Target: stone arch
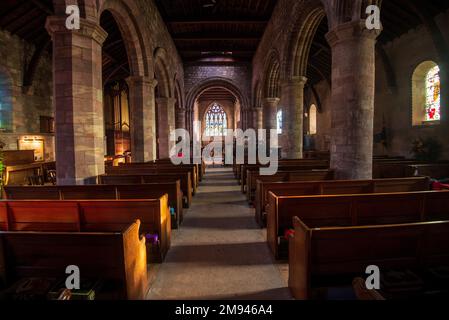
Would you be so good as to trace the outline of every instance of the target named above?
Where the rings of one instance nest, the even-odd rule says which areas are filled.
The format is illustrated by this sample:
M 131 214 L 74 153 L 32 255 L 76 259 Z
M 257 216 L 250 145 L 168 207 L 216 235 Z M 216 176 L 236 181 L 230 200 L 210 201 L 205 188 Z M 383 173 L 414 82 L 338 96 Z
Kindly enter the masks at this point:
M 126 48 L 132 76 L 151 76 L 150 67 L 151 57 L 148 56 L 148 52 L 151 52 L 151 46 L 146 40 L 148 37 L 142 32 L 143 28 L 138 23 L 143 20 L 139 16 L 138 10 L 132 1 L 114 0 L 106 0 L 101 3 L 98 17 L 101 17 L 102 13 L 106 11 L 110 12 L 118 25 Z
M 13 131 L 14 124 L 13 123 L 13 96 L 12 98 L 13 90 L 13 84 L 11 76 L 7 68 L 0 66 L 0 133 L 5 132 L 9 132 Z
M 279 56 L 276 50 L 272 50 L 268 57 L 267 62 L 265 66 L 264 80 L 263 95 L 266 98 L 280 98 L 280 84 L 281 68 Z
M 168 98 L 173 96 L 173 91 L 170 78 L 170 73 L 168 61 L 169 61 L 167 53 L 165 49 L 161 48 L 157 48 L 154 53 L 154 69 L 155 77 L 158 83 L 157 88 L 158 95 L 161 97 Z
M 253 95 L 254 103 L 254 107 L 256 108 L 260 108 L 262 104 L 262 90 L 261 85 L 259 80 L 257 80 L 254 91 L 254 97 Z
M 172 95 L 176 98 L 177 102 L 177 108 L 184 108 L 185 104 L 184 98 L 181 85 L 177 74 L 175 74 L 174 81 L 173 80 L 174 88 L 174 95 Z
M 306 76 L 307 72 L 309 54 L 313 39 L 321 22 L 326 16 L 324 8 L 319 2 L 314 1 L 314 3 L 302 13 L 295 28 L 292 33 L 289 43 L 289 47 L 286 51 L 287 56 L 286 59 L 286 77 L 291 78 L 301 76 Z
M 239 88 L 237 84 L 236 84 L 231 80 L 225 78 L 218 77 L 214 78 L 210 78 L 203 81 L 199 83 L 191 89 L 188 93 L 186 99 L 186 105 L 189 110 L 193 110 L 196 98 L 201 95 L 204 91 L 214 87 L 218 87 L 226 89 L 235 95 L 239 100 L 242 105 L 243 110 L 249 110 L 249 100 L 242 92 Z

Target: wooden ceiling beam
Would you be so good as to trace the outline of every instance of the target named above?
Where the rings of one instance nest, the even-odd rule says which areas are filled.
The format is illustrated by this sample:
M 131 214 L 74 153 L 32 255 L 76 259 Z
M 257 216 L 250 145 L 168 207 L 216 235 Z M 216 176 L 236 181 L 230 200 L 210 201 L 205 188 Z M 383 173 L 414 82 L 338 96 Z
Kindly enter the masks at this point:
M 266 26 L 269 22 L 265 20 L 178 20 L 176 21 L 167 21 L 166 23 L 171 26 L 186 25 L 240 25 L 255 25 Z
M 42 11 L 48 15 L 52 15 L 54 14 L 54 10 L 45 3 L 39 0 L 31 0 L 32 3 Z
M 196 37 L 194 36 L 184 37 L 180 36 L 176 36 L 172 39 L 176 42 L 195 41 L 258 41 L 261 39 L 258 37 L 253 37 L 247 36 L 249 37 L 242 36 L 238 37 L 222 36 L 200 36 Z

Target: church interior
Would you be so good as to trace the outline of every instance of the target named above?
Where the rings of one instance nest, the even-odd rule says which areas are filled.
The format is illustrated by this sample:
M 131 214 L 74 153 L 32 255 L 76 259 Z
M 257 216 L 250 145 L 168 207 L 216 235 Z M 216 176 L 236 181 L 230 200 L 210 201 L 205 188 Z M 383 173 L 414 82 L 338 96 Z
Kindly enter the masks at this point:
M 0 13 L 0 301 L 33 300 L 421 300 L 449 297 L 449 1 L 431 0 L 1 0 Z M 260 159 L 237 161 L 236 149 L 248 155 L 252 148 L 259 155 L 274 155 L 278 171 L 267 176 L 261 172 L 269 165 Z M 208 149 L 210 144 L 227 140 L 233 148 Z M 278 142 L 274 148 L 253 142 L 268 133 L 267 142 Z M 179 150 L 176 131 L 190 138 Z M 206 157 L 195 157 L 195 138 Z M 240 141 L 232 132 L 246 133 Z

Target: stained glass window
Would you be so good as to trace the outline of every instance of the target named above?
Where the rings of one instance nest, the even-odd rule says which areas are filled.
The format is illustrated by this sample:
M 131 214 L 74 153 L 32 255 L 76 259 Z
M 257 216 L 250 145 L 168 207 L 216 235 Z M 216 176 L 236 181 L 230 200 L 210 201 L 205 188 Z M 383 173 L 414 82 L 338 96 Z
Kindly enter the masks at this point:
M 281 110 L 280 109 L 277 113 L 277 130 L 278 134 L 282 134 L 283 128 L 283 111 Z
M 429 70 L 426 76 L 426 121 L 435 121 L 440 120 L 440 83 L 439 68 L 440 67 L 436 66 Z
M 206 120 L 206 130 L 205 134 L 210 137 L 221 136 L 226 136 L 227 132 L 227 116 L 225 112 L 222 107 L 215 103 L 207 112 L 205 122 Z

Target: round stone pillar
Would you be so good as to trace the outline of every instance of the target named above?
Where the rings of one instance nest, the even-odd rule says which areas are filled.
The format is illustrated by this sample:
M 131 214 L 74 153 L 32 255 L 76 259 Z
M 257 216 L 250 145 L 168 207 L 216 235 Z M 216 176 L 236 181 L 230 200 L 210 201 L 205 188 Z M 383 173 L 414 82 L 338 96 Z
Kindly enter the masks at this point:
M 264 127 L 263 129 L 269 130 L 273 129 L 277 129 L 277 123 L 276 118 L 277 114 L 277 110 L 280 100 L 279 98 L 265 98 L 263 101 L 263 123 Z
M 129 77 L 127 81 L 129 88 L 130 111 L 131 147 L 131 151 L 133 162 L 144 162 L 151 161 L 156 159 L 156 150 L 157 146 L 156 139 L 156 130 L 155 107 L 154 89 L 157 85 L 157 81 L 146 77 L 137 76 L 133 77 Z
M 307 81 L 306 77 L 300 76 L 302 77 L 295 77 L 284 82 L 282 88 L 282 94 L 283 104 L 285 104 L 284 119 L 284 130 L 288 140 L 289 149 L 286 150 L 287 158 L 292 159 L 299 159 L 303 157 L 303 143 L 304 121 L 304 87 Z
M 176 129 L 187 129 L 186 124 L 186 111 L 188 111 L 184 108 L 180 108 L 176 109 Z
M 326 35 L 328 41 L 332 49 L 332 92 L 331 96 L 332 108 L 331 114 L 332 124 L 331 157 L 331 166 L 336 172 L 336 179 L 372 179 L 373 153 L 373 130 L 375 83 L 375 49 L 376 39 L 380 31 L 366 29 L 365 21 L 360 21 L 347 23 L 336 26 Z
M 175 144 L 171 134 L 175 129 L 175 107 L 176 99 L 172 98 L 157 98 L 156 100 L 158 119 L 158 123 L 157 127 L 158 131 L 158 151 L 159 159 L 166 159 L 170 157 L 170 151 Z

